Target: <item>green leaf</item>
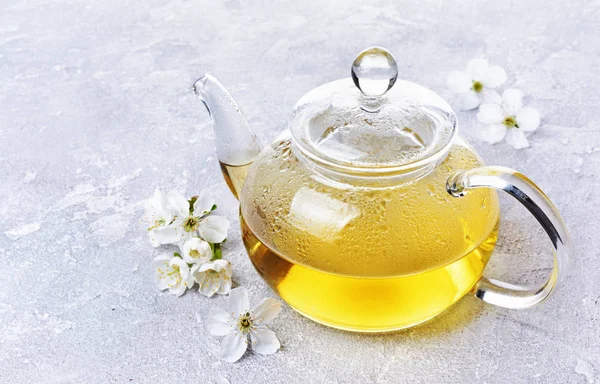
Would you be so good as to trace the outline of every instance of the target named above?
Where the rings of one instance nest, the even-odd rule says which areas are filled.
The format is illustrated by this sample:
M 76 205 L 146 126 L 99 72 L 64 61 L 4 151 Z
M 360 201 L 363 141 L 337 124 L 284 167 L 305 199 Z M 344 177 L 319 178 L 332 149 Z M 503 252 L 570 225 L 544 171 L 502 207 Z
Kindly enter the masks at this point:
M 177 252 L 174 252 L 174 256 L 177 257 L 182 258 L 181 254 Z
M 212 208 L 211 206 L 211 212 L 217 209 L 217 205 L 216 204 L 213 204 Z
M 190 215 L 193 214 L 193 206 L 196 201 L 197 201 L 198 197 L 197 195 L 195 196 L 193 196 L 189 201 L 189 209 Z

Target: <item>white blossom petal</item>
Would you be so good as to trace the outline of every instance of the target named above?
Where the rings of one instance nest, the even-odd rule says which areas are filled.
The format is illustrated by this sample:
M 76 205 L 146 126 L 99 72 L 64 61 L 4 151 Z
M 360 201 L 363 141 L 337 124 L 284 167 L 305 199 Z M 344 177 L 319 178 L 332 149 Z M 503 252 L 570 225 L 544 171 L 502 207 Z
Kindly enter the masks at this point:
M 184 230 L 182 231 L 181 240 L 179 240 L 185 242 L 189 240 L 193 237 L 198 235 L 199 234 L 195 231 L 191 232 L 187 232 Z M 179 243 L 180 242 L 176 243 L 179 244 Z
M 249 305 L 248 292 L 245 287 L 237 287 L 239 288 L 232 289 L 229 295 L 228 309 L 231 315 L 235 318 L 239 318 L 240 315 L 249 311 Z
M 520 109 L 515 116 L 520 129 L 522 129 L 527 132 L 535 131 L 538 127 L 540 123 L 540 115 L 538 111 L 534 109 L 529 107 L 525 107 Z
M 494 144 L 500 142 L 506 136 L 507 132 L 507 127 L 503 124 L 490 124 L 492 125 L 487 125 L 479 129 L 479 137 L 483 140 L 490 144 Z
M 229 224 L 228 220 L 224 217 L 215 215 L 212 215 L 205 218 L 199 223 L 198 230 L 203 239 L 211 243 L 220 243 L 224 241 L 227 236 L 227 232 L 229 228 Z
M 202 264 L 208 262 L 212 257 L 212 251 L 210 245 L 205 241 L 199 238 L 194 237 L 190 239 L 183 244 L 182 256 L 184 260 L 188 263 L 193 264 Z
M 179 226 L 179 223 L 176 221 L 170 225 L 165 227 L 158 228 L 153 230 L 154 236 L 156 240 L 159 244 L 175 244 L 179 242 L 182 236 L 182 232 L 184 232 L 183 227 Z
M 146 210 L 153 211 L 162 206 L 163 198 L 163 196 L 160 190 L 156 189 L 155 190 L 153 196 L 145 201 L 144 203 L 144 207 Z
M 506 81 L 507 77 L 506 72 L 501 67 L 497 66 L 490 66 L 487 71 L 484 78 L 481 81 L 485 87 L 491 88 L 495 88 L 501 85 Z
M 201 294 L 207 297 L 212 297 L 216 293 L 219 288 L 220 284 L 219 285 L 218 277 L 214 276 L 211 276 L 211 272 L 203 274 L 203 278 L 198 281 L 199 285 L 198 289 Z
M 252 349 L 256 352 L 262 355 L 269 355 L 275 353 L 280 347 L 280 343 L 276 336 L 274 332 L 268 328 L 264 327 L 259 327 L 250 333 L 252 344 Z
M 529 147 L 529 143 L 525 135 L 523 130 L 519 128 L 512 128 L 507 131 L 506 137 L 506 142 L 512 146 L 516 149 L 520 149 Z
M 193 206 L 194 211 L 194 215 L 200 217 L 202 214 L 210 212 L 214 204 L 214 199 L 208 190 L 203 190 L 198 197 Z
M 187 199 L 182 195 L 176 191 L 171 191 L 167 196 L 167 200 L 171 208 L 173 213 L 181 219 L 189 216 L 189 203 Z
M 281 303 L 273 298 L 265 298 L 257 305 L 253 308 L 251 312 L 254 319 L 254 323 L 257 325 L 265 325 L 271 321 L 280 313 L 281 309 Z
M 181 296 L 186 292 L 187 288 L 184 284 L 179 284 L 171 288 L 169 288 L 169 292 L 179 297 L 180 296 Z
M 210 310 L 205 322 L 206 327 L 210 334 L 214 336 L 224 336 L 231 332 L 234 324 L 234 320 L 228 312 L 221 308 L 214 308 Z
M 481 94 L 481 98 L 483 103 L 489 103 L 496 104 L 500 105 L 502 103 L 502 99 L 500 95 L 496 90 L 492 89 L 483 88 L 480 94 Z
M 199 269 L 203 270 L 202 269 L 206 270 L 210 268 L 211 269 L 222 274 L 223 274 L 223 276 L 231 277 L 232 275 L 232 267 L 230 262 L 226 260 L 220 259 L 218 259 L 204 265 Z
M 468 64 L 467 68 L 467 72 L 473 81 L 482 81 L 485 77 L 489 68 L 489 64 L 487 60 L 483 59 L 472 59 Z
M 181 254 L 183 254 L 183 252 L 184 246 L 187 241 L 191 239 L 191 238 L 189 239 L 185 239 L 187 240 L 180 239 L 176 244 L 179 249 Z
M 156 189 L 152 197 L 144 202 L 145 213 L 141 220 L 148 228 L 148 233 L 151 244 L 153 247 L 157 247 L 162 244 L 156 239 L 155 230 L 162 228 L 171 223 L 173 219 L 173 215 L 165 198 L 159 190 Z
M 178 296 L 182 295 L 187 289 L 192 287 L 194 283 L 193 278 L 190 273 L 188 265 L 181 258 L 166 254 L 162 254 L 155 258 L 152 263 L 152 268 L 156 269 L 155 278 L 155 283 L 160 290 L 169 289 L 170 292 Z
M 468 91 L 472 86 L 472 80 L 466 72 L 457 71 L 453 71 L 448 75 L 447 80 L 447 85 L 450 90 L 455 93 L 463 93 Z
M 169 276 L 166 277 L 161 279 L 162 278 L 157 277 L 155 280 L 156 285 L 159 290 L 162 291 L 168 288 L 170 288 L 176 286 L 176 280 L 173 278 Z
M 144 206 L 145 210 L 145 214 L 142 220 L 146 222 L 151 226 L 156 225 L 155 220 L 165 219 L 164 225 L 169 224 L 172 219 L 172 215 L 170 211 L 169 206 L 166 199 L 157 188 L 151 198 L 145 201 Z
M 156 248 L 160 246 L 161 245 L 156 238 L 155 234 L 153 230 L 149 230 L 148 233 L 149 238 L 151 246 L 154 248 Z
M 230 262 L 222 259 L 218 259 L 213 261 L 200 265 L 198 269 L 199 272 L 203 272 L 211 270 L 221 273 L 228 276 L 232 275 L 232 271 Z
M 169 263 L 174 256 L 167 254 L 162 254 L 153 259 L 151 266 L 152 269 L 156 270 L 155 277 L 155 283 L 157 287 L 161 291 L 171 287 L 175 286 L 177 280 L 169 273 L 174 271 L 173 270 Z
M 190 289 L 194 287 L 195 282 L 189 268 L 187 271 L 185 275 L 182 275 L 183 279 L 183 283 L 186 287 Z
M 221 359 L 232 363 L 238 360 L 242 357 L 245 352 L 247 348 L 247 340 L 245 336 L 239 331 L 235 331 L 226 335 L 223 339 L 221 343 L 220 355 Z
M 504 110 L 500 105 L 494 104 L 486 104 L 481 105 L 477 114 L 477 119 L 481 122 L 485 124 L 497 124 L 502 123 L 506 116 Z
M 218 290 L 217 291 L 218 294 L 224 295 L 228 294 L 231 290 L 232 285 L 232 281 L 231 278 L 227 278 L 229 279 L 224 279 L 221 283 Z
M 503 92 L 502 99 L 502 105 L 504 109 L 508 115 L 513 116 L 522 108 L 522 100 L 524 95 L 522 91 L 517 89 L 508 89 Z
M 231 263 L 228 261 L 224 260 L 220 259 L 222 260 L 216 260 L 215 263 L 222 263 L 222 270 L 225 274 L 226 276 L 231 277 L 233 272 L 232 269 Z
M 197 284 L 201 285 L 203 277 L 203 274 L 200 273 L 199 270 L 204 264 L 195 264 L 190 268 L 190 272 L 194 279 Z
M 186 262 L 182 259 L 178 257 L 173 257 L 170 261 L 170 265 L 179 267 L 182 272 L 185 270 L 189 270 L 189 268 Z
M 181 296 L 188 288 L 192 288 L 194 283 L 193 278 L 191 275 L 189 267 L 185 261 L 178 257 L 173 257 L 170 261 L 170 267 L 177 267 L 178 272 L 179 276 L 177 283 L 175 287 L 170 288 L 170 292 L 177 295 L 177 296 Z
M 216 271 L 220 270 L 220 266 L 218 266 L 214 263 L 217 261 L 213 261 L 199 265 L 198 269 L 197 269 L 199 273 L 203 273 L 209 271 Z
M 459 108 L 462 110 L 469 110 L 477 108 L 480 105 L 481 101 L 479 94 L 472 90 L 463 93 L 458 95 L 459 99 Z
M 225 260 L 220 259 L 200 265 L 195 265 L 192 269 L 192 273 L 199 286 L 199 292 L 208 297 L 212 297 L 215 293 L 224 294 L 229 293 L 231 286 L 231 279 L 232 271 L 231 264 Z
M 162 253 L 164 254 L 159 255 L 152 260 L 151 264 L 151 268 L 155 269 L 159 267 L 166 266 L 164 265 L 169 266 L 170 261 L 174 256 L 167 253 Z

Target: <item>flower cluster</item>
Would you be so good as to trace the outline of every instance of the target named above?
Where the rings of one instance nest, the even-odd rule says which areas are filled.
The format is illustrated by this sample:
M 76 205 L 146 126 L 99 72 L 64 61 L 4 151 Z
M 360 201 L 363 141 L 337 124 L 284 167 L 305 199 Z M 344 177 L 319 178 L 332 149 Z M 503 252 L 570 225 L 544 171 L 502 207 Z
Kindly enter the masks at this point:
M 523 92 L 517 89 L 506 89 L 501 96 L 495 89 L 506 82 L 507 77 L 505 71 L 497 66 L 492 66 L 484 59 L 473 59 L 468 63 L 466 72 L 454 71 L 448 75 L 447 84 L 450 90 L 458 95 L 460 108 L 464 110 L 470 110 L 480 107 L 477 116 L 478 120 L 487 126 L 479 130 L 479 137 L 488 143 L 493 144 L 505 139 L 507 143 L 517 149 L 525 148 L 530 146 L 524 132 L 534 132 L 540 124 L 540 115 L 538 111 L 529 107 L 523 107 Z
M 151 199 L 146 202 L 143 222 L 148 225 L 148 232 L 151 244 L 155 247 L 162 245 L 173 244 L 179 246 L 180 252 L 161 254 L 153 260 L 152 265 L 156 271 L 155 280 L 157 287 L 161 290 L 169 289 L 171 293 L 180 296 L 197 283 L 199 292 L 209 297 L 215 294 L 227 294 L 231 289 L 232 266 L 229 262 L 222 259 L 221 244 L 226 240 L 229 223 L 227 218 L 213 214 L 217 207 L 211 195 L 206 191 L 188 200 L 174 190 L 165 196 L 157 189 Z
M 169 289 L 171 293 L 180 296 L 197 283 L 199 292 L 205 296 L 211 297 L 215 294 L 229 294 L 228 312 L 220 308 L 213 308 L 208 315 L 206 323 L 207 330 L 214 336 L 225 336 L 221 342 L 220 357 L 227 362 L 235 362 L 243 356 L 250 341 L 255 352 L 264 355 L 271 355 L 280 349 L 280 343 L 273 331 L 266 326 L 280 313 L 281 305 L 277 300 L 270 298 L 264 299 L 251 310 L 247 290 L 243 287 L 232 289 L 232 268 L 229 262 L 222 259 L 221 244 L 226 240 L 229 224 L 226 218 L 212 214 L 217 207 L 207 190 L 188 200 L 175 191 L 164 196 L 158 189 L 145 205 L 145 214 L 141 221 L 146 224 L 151 244 L 155 247 L 171 244 L 179 247 L 180 252 L 164 253 L 155 258 L 151 266 L 156 270 L 155 279 L 157 287 L 161 290 Z

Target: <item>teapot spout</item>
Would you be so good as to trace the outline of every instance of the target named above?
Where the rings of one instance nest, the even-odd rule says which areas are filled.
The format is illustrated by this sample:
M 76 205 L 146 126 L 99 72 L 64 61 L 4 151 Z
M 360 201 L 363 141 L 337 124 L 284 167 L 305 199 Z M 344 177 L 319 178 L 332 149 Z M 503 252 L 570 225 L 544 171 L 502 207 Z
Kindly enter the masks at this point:
M 213 128 L 215 133 L 217 154 L 225 180 L 235 197 L 239 199 L 239 194 L 246 178 L 248 168 L 255 158 L 261 152 L 261 147 L 246 118 L 233 98 L 221 83 L 213 76 L 207 73 L 193 84 L 193 89 L 197 96 L 201 99 L 208 111 L 213 123 Z

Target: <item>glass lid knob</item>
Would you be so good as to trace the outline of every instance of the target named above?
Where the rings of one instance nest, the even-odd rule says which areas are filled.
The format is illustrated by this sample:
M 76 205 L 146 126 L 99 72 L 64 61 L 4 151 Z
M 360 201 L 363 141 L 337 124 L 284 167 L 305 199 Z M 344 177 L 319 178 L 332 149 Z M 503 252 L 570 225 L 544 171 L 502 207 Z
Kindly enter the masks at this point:
M 381 47 L 370 47 L 360 53 L 353 62 L 351 73 L 354 83 L 364 96 L 371 98 L 375 98 L 383 96 L 395 84 L 398 74 L 398 67 L 396 61 L 391 53 L 387 50 Z

